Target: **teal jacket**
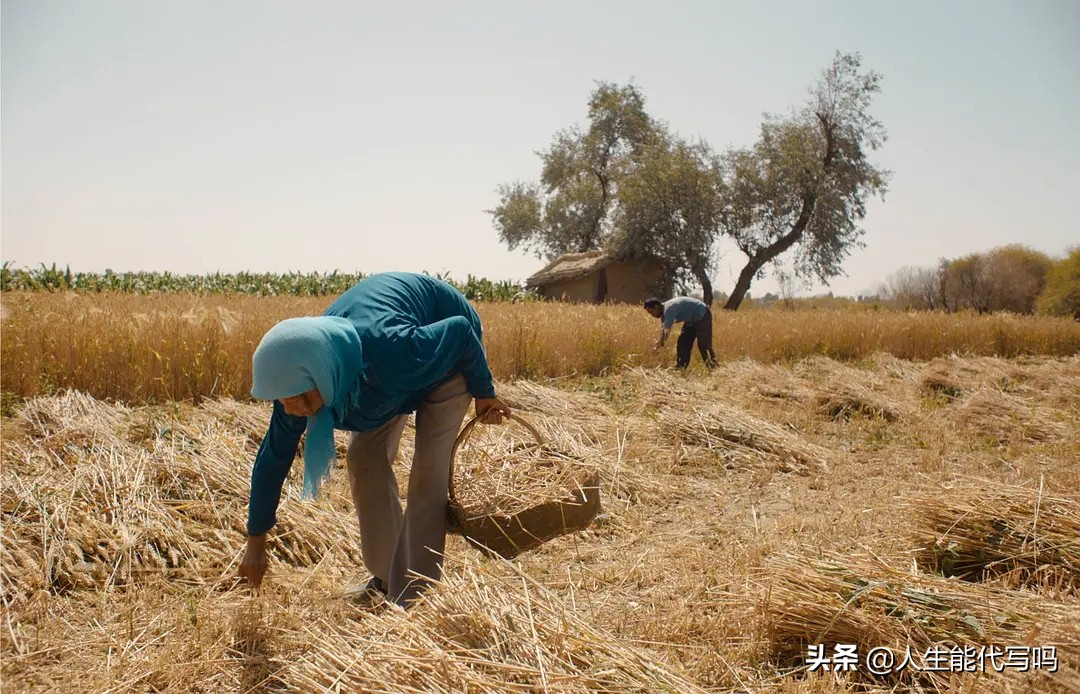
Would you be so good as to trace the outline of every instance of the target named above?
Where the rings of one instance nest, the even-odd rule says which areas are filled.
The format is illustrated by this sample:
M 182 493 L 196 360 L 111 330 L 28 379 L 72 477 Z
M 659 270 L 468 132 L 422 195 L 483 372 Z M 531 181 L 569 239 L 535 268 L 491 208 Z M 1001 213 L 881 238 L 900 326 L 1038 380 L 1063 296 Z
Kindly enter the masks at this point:
M 463 295 L 445 282 L 425 275 L 393 272 L 374 275 L 363 280 L 338 298 L 323 314 L 349 319 L 360 337 L 364 366 L 361 376 L 359 405 L 334 418 L 336 429 L 365 432 L 379 427 L 399 415 L 415 412 L 428 393 L 453 375 L 464 374 L 469 393 L 477 398 L 494 398 L 495 392 L 482 343 L 482 329 L 479 317 Z M 279 402 L 275 401 L 269 427 L 257 454 L 253 468 L 247 534 L 261 535 L 274 526 L 282 487 L 290 468 L 308 420 L 287 414 Z

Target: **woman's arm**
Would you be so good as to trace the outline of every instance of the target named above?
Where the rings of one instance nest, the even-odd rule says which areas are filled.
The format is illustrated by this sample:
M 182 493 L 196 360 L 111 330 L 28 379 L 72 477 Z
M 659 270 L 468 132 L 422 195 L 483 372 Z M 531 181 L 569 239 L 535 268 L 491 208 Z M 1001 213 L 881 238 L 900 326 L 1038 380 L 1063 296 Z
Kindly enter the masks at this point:
M 265 544 L 267 532 L 276 524 L 276 513 L 280 500 L 281 490 L 296 454 L 300 439 L 306 427 L 306 418 L 288 415 L 278 400 L 273 402 L 273 411 L 267 433 L 264 437 L 253 466 L 247 528 L 247 549 L 240 566 L 240 574 L 248 579 L 254 588 L 259 586 L 266 569 Z

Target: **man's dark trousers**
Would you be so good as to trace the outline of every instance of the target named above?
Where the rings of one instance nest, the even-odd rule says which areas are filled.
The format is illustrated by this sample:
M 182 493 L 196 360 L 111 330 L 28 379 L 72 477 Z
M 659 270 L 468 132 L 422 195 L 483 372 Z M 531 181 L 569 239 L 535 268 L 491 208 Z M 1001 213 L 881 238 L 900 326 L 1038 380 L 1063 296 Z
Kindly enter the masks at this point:
M 680 369 L 686 368 L 690 362 L 693 345 L 696 338 L 699 351 L 705 364 L 709 368 L 715 367 L 716 359 L 712 344 L 712 315 L 711 310 L 707 309 L 705 314 L 700 320 L 693 323 L 684 323 L 676 345 L 677 362 L 676 367 Z

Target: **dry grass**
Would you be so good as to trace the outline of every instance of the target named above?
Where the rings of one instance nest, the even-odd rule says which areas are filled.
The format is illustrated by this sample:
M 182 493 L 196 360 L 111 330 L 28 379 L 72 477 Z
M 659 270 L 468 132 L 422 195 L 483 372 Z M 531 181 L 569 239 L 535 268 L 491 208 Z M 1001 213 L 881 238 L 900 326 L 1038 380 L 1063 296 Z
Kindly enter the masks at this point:
M 1051 674 L 1039 673 L 1029 685 L 1041 691 L 1073 692 L 1080 683 L 1080 652 L 1073 649 L 1080 634 L 1071 620 L 1076 612 L 1027 594 L 988 589 L 901 570 L 872 555 L 830 555 L 817 559 L 783 554 L 769 563 L 767 582 L 769 590 L 763 609 L 769 624 L 770 639 L 780 666 L 804 667 L 810 644 L 856 644 L 863 657 L 875 647 L 887 647 L 901 660 L 910 651 L 913 666 L 877 678 L 870 676 L 862 662 L 863 679 L 886 679 L 899 686 L 927 688 L 936 691 L 959 691 L 974 686 L 978 680 L 1000 679 L 990 687 L 1003 688 L 1006 675 L 986 666 L 985 671 L 968 675 L 935 670 L 936 657 L 927 653 L 936 646 L 968 648 L 1022 642 L 1033 630 L 1042 631 L 1040 645 L 1054 645 L 1059 653 L 1059 671 Z
M 498 395 L 510 406 L 516 410 L 521 410 L 538 420 L 541 425 L 548 420 L 557 422 L 560 437 L 583 438 L 592 445 L 599 442 L 614 430 L 617 424 L 611 408 L 599 397 L 590 393 L 561 389 L 535 382 L 520 380 L 500 384 Z
M 868 389 L 858 387 L 836 388 L 830 392 L 820 393 L 815 398 L 815 406 L 820 413 L 832 419 L 845 419 L 855 415 L 862 415 L 881 419 L 892 422 L 902 417 L 902 411 L 893 404 L 878 396 Z
M 7 292 L 3 296 L 2 390 L 20 396 L 33 396 L 73 387 L 96 397 L 138 402 L 160 402 L 219 397 L 246 397 L 249 390 L 250 357 L 261 336 L 277 321 L 291 316 L 320 314 L 331 301 L 327 298 L 159 295 L 94 295 Z M 751 358 L 761 363 L 793 361 L 816 354 L 839 360 L 858 360 L 883 351 L 904 359 L 928 359 L 955 353 L 973 355 L 1069 355 L 1080 352 L 1080 324 L 1070 320 L 1039 317 L 956 315 L 861 311 L 755 311 L 714 314 L 715 347 L 720 360 Z M 653 366 L 673 363 L 673 347 L 658 354 L 649 349 L 659 327 L 640 307 L 623 305 L 599 306 L 541 303 L 479 305 L 490 363 L 497 378 L 545 378 L 605 373 L 626 366 Z
M 108 603 L 136 593 L 147 595 L 137 611 L 175 608 L 152 597 L 155 592 L 171 593 L 181 621 L 216 620 L 210 615 L 233 613 L 234 624 L 211 623 L 200 653 L 189 662 L 171 662 L 171 656 L 154 656 L 155 641 L 171 637 L 191 638 L 190 630 L 131 613 L 128 638 L 131 649 L 117 658 L 116 670 L 93 667 L 79 686 L 98 691 L 117 685 L 187 690 L 194 674 L 256 659 L 261 673 L 196 680 L 209 691 L 259 684 L 265 676 L 290 689 L 313 690 L 325 687 L 372 690 L 392 684 L 393 690 L 492 692 L 543 687 L 581 691 L 696 691 L 695 685 L 634 645 L 621 643 L 588 624 L 529 577 L 494 564 L 478 565 L 470 554 L 426 605 L 407 616 L 397 609 L 369 618 L 357 629 L 357 611 L 326 603 L 326 579 L 343 581 L 341 566 L 360 567 L 357 529 L 340 485 L 335 494 L 315 504 L 298 503 L 291 488 L 272 538 L 271 560 L 284 585 L 248 606 L 231 579 L 241 552 L 248 472 L 244 464 L 255 452 L 244 425 L 256 418 L 256 408 L 219 401 L 173 415 L 155 409 L 134 411 L 100 402 L 77 392 L 31 401 L 5 427 L 3 485 L 4 512 L 3 601 L 10 631 L 5 640 L 5 675 L 23 683 L 59 684 L 61 671 L 49 671 L 48 663 L 73 669 L 84 655 L 60 642 L 38 649 L 42 632 L 35 626 L 42 603 L 66 603 L 60 635 L 94 594 Z M 266 651 L 270 642 L 296 660 L 286 673 L 277 673 Z M 258 616 L 292 600 L 315 601 L 284 617 Z M 108 615 L 98 614 L 88 631 L 114 633 Z M 392 645 L 360 658 L 356 657 L 392 633 Z M 43 669 L 33 674 L 21 668 L 28 661 Z M 178 592 L 188 596 L 187 613 Z M 298 569 L 308 574 L 293 582 Z
M 255 448 L 242 430 L 214 414 L 223 407 L 192 411 L 178 418 L 164 412 L 143 411 L 138 414 L 73 392 L 57 397 L 32 400 L 20 411 L 22 435 L 13 435 L 14 422 L 5 425 L 2 487 L 4 519 L 2 555 L 5 602 L 9 603 L 43 590 L 62 595 L 80 588 L 109 589 L 138 582 L 143 574 L 225 576 L 234 567 L 243 534 L 251 470 L 237 461 L 254 456 Z M 293 565 L 313 566 L 332 549 L 351 561 L 359 561 L 357 529 L 330 504 L 302 505 L 302 515 L 288 514 L 276 535 L 274 557 Z M 340 536 L 353 541 L 338 545 Z
M 1060 363 L 1047 363 L 1037 359 L 1015 359 L 1008 372 L 1005 388 L 1019 395 L 1035 397 L 1051 405 L 1073 410 L 1080 408 L 1080 358 Z
M 1064 426 L 1058 438 L 1011 437 L 1004 444 L 976 435 L 954 418 L 965 402 L 945 404 L 919 387 L 920 364 L 877 354 L 861 363 L 811 359 L 788 366 L 737 360 L 706 374 L 637 369 L 593 379 L 499 384 L 547 435 L 600 474 L 603 511 L 589 529 L 558 538 L 509 562 L 486 559 L 455 536 L 448 539 L 445 580 L 415 610 L 364 610 L 341 598 L 346 587 L 364 578 L 355 519 L 343 470 L 336 468 L 319 503 L 299 502 L 300 466 L 294 465 L 271 540 L 271 574 L 257 597 L 233 579 L 241 555 L 251 462 L 270 413 L 265 406 L 221 400 L 142 407 L 109 404 L 75 392 L 27 400 L 2 420 L 0 479 L 2 606 L 0 610 L 0 670 L 6 691 L 387 691 L 691 691 L 734 692 L 1076 691 L 1080 597 L 1064 583 L 1076 560 L 1067 542 L 1080 498 L 1080 409 L 1047 385 L 1077 373 L 1080 358 L 1004 360 L 1010 394 Z M 808 674 L 797 665 L 815 639 L 872 647 L 935 644 L 1057 645 L 1061 671 L 1028 677 L 1014 671 L 991 676 Z M 818 395 L 846 387 L 869 393 L 901 412 L 893 422 L 878 416 L 829 417 L 813 407 Z M 980 582 L 943 577 L 925 559 L 926 548 L 942 538 L 955 554 L 998 551 Z M 395 470 L 404 485 L 414 430 L 407 426 Z M 801 396 L 773 398 L 753 384 L 774 384 Z M 1008 527 L 997 543 L 986 531 L 1003 523 Z M 829 462 L 827 473 L 799 460 Z M 675 420 L 696 424 L 684 433 Z
M 777 364 L 762 364 L 748 360 L 744 360 L 736 363 L 740 370 L 739 379 L 741 386 L 765 398 L 790 401 L 800 404 L 807 404 L 815 398 L 815 392 L 803 379 L 792 373 L 791 369 Z
M 831 419 L 845 419 L 858 415 L 885 420 L 889 422 L 895 421 L 906 415 L 909 407 L 902 402 L 895 400 L 887 394 L 888 389 L 887 380 L 870 371 L 856 369 L 825 358 L 811 357 L 800 362 L 795 371 L 810 383 L 818 384 L 819 389 L 811 399 L 818 413 Z
M 797 469 L 804 474 L 827 472 L 829 453 L 820 447 L 809 443 L 771 423 L 753 416 L 727 403 L 713 402 L 705 407 L 689 407 L 684 403 L 675 403 L 660 410 L 657 417 L 661 435 L 671 437 L 686 444 L 702 447 L 712 452 L 743 451 L 756 455 L 751 458 L 777 461 L 779 469 L 786 472 Z
M 658 691 L 704 692 L 677 669 L 666 667 L 644 648 L 620 642 L 605 631 L 589 625 L 572 607 L 525 574 L 490 565 L 469 564 L 453 574 L 422 606 L 408 614 L 396 609 L 368 618 L 360 629 L 331 613 L 310 626 L 318 640 L 283 680 L 290 689 L 320 691 L 338 688 L 349 691 L 468 691 L 497 693 L 515 691 L 645 692 Z
M 930 571 L 971 581 L 994 581 L 1009 588 L 1032 587 L 1051 595 L 1080 593 L 1080 500 L 1062 495 L 1046 494 L 1041 486 L 1032 488 L 988 483 L 981 481 L 940 489 L 934 495 L 912 499 L 909 504 L 919 519 L 916 535 L 925 545 L 926 551 L 920 554 L 921 563 Z
M 458 500 L 464 510 L 473 515 L 514 514 L 545 502 L 567 498 L 577 491 L 584 479 L 598 472 L 598 466 L 584 443 L 552 420 L 537 421 L 542 440 L 538 442 L 518 425 L 512 423 L 501 427 L 479 426 L 458 451 L 455 461 L 455 483 Z
M 1005 387 L 1009 382 L 1010 364 L 999 358 L 962 359 L 954 355 L 946 357 L 936 358 L 926 365 L 919 376 L 921 388 L 929 395 L 939 395 L 951 400 L 986 386 L 994 386 Z
M 706 385 L 660 372 L 638 369 L 630 372 L 629 379 L 639 396 L 639 404 L 654 414 L 658 437 L 705 450 L 723 459 L 729 467 L 764 465 L 786 472 L 797 470 L 804 474 L 813 472 L 822 473 L 828 470 L 829 451 L 807 441 L 776 424 L 755 416 L 738 405 L 725 399 Z
M 1003 444 L 1017 440 L 1034 443 L 1058 441 L 1068 438 L 1068 430 L 1052 408 L 1037 405 L 1026 399 L 989 387 L 978 391 L 965 399 L 951 414 L 951 419 L 960 427 L 976 433 L 998 444 Z
M 823 417 L 834 420 L 845 420 L 855 416 L 863 416 L 892 422 L 909 414 L 910 403 L 895 400 L 889 392 L 888 379 L 879 377 L 868 371 L 850 367 L 826 358 L 811 357 L 798 362 L 794 369 L 745 361 L 737 365 L 739 385 L 763 397 L 783 401 L 788 401 L 812 408 Z M 896 362 L 888 361 L 885 366 L 892 377 L 906 378 L 906 374 L 896 374 Z M 883 362 L 883 356 L 879 353 L 870 358 L 872 363 Z

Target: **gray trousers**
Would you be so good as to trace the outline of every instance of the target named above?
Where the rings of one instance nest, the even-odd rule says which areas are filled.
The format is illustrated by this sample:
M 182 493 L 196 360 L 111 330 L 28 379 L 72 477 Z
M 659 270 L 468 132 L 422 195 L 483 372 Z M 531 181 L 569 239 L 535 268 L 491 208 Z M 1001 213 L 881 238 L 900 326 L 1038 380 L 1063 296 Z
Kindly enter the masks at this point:
M 408 484 L 407 508 L 403 513 L 397 483 L 392 467 L 406 420 L 406 415 L 396 417 L 377 429 L 353 434 L 346 453 L 351 493 L 361 529 L 362 556 L 367 569 L 387 586 L 389 598 L 403 606 L 415 599 L 431 582 L 440 578 L 446 530 L 446 513 L 450 458 L 453 445 L 471 400 L 463 375 L 456 375 L 440 385 L 426 397 L 416 414 L 415 451 Z

